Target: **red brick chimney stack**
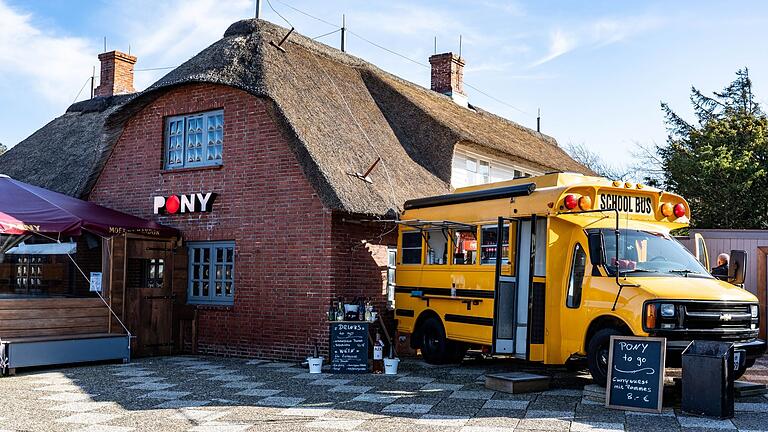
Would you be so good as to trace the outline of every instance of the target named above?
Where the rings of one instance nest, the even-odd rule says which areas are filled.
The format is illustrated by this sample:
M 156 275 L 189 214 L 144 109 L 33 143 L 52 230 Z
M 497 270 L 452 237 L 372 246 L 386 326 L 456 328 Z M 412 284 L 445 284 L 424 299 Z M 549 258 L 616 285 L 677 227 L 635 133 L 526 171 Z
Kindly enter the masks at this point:
M 95 90 L 95 96 L 110 96 L 135 92 L 134 85 L 134 66 L 137 60 L 137 57 L 117 51 L 101 53 L 98 57 L 101 63 L 100 84 Z
M 467 98 L 464 92 L 463 85 L 463 69 L 465 65 L 464 60 L 460 57 L 448 52 L 449 53 L 436 54 L 430 57 L 429 61 L 431 65 L 431 89 L 448 96 L 461 105 L 467 106 Z

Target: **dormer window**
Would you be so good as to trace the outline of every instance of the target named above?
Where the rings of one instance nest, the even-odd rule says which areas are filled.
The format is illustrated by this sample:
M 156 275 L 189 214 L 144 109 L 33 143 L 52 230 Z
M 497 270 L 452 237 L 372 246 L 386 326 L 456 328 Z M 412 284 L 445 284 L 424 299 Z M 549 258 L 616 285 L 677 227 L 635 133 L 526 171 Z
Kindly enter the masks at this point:
M 476 150 L 457 145 L 454 151 L 451 182 L 452 186 L 456 188 L 478 185 L 509 180 L 524 177 L 529 177 L 533 175 L 540 175 L 541 173 L 511 161 L 481 153 Z
M 170 117 L 166 119 L 165 148 L 165 169 L 189 168 L 221 165 L 223 158 L 223 129 L 224 125 L 223 110 L 217 110 L 198 114 Z

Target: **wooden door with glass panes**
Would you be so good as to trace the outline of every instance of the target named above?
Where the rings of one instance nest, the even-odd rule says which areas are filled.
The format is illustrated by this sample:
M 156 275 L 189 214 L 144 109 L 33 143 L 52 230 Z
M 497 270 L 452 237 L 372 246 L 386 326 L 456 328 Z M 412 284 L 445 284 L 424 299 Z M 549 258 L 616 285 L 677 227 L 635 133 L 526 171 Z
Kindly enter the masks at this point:
M 172 292 L 171 279 L 171 269 L 173 261 L 173 242 L 135 238 L 128 238 L 126 250 L 126 312 L 127 324 L 133 336 L 131 344 L 132 355 L 137 356 L 167 355 L 172 353 L 173 347 L 172 333 L 173 335 L 172 320 L 174 296 Z
M 43 265 L 46 257 L 34 255 L 20 255 L 16 257 L 16 262 L 14 266 L 14 290 L 16 294 L 21 294 L 30 295 L 41 294 L 44 292 L 43 281 Z

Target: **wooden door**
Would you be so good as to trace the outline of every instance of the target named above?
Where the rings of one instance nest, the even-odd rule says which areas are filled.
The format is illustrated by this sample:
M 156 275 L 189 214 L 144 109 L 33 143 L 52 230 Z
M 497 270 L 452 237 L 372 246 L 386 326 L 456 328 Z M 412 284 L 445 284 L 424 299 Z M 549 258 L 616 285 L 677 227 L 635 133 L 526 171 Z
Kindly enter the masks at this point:
M 150 240 L 128 237 L 126 251 L 126 310 L 127 324 L 133 336 L 131 349 L 134 356 L 170 355 L 173 351 L 173 304 L 174 296 L 172 290 L 173 245 L 171 241 Z

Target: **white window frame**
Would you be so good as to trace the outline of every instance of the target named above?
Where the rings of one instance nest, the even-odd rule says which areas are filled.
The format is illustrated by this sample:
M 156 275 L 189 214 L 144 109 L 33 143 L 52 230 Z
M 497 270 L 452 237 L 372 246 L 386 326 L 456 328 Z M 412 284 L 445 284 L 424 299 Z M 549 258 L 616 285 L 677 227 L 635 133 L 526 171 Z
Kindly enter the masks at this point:
M 452 185 L 457 188 L 471 186 L 534 176 L 544 174 L 533 169 L 527 168 L 505 160 L 500 159 L 461 147 L 457 147 L 454 152 L 452 167 Z M 511 177 L 500 174 L 502 173 L 511 173 Z M 487 173 L 483 172 L 483 166 L 487 166 Z M 459 160 L 463 158 L 463 162 Z
M 393 310 L 395 306 L 395 290 L 396 286 L 395 273 L 397 261 L 397 247 L 388 247 L 387 250 L 388 261 L 387 266 L 387 284 L 386 288 L 387 296 L 387 305 L 390 310 Z

